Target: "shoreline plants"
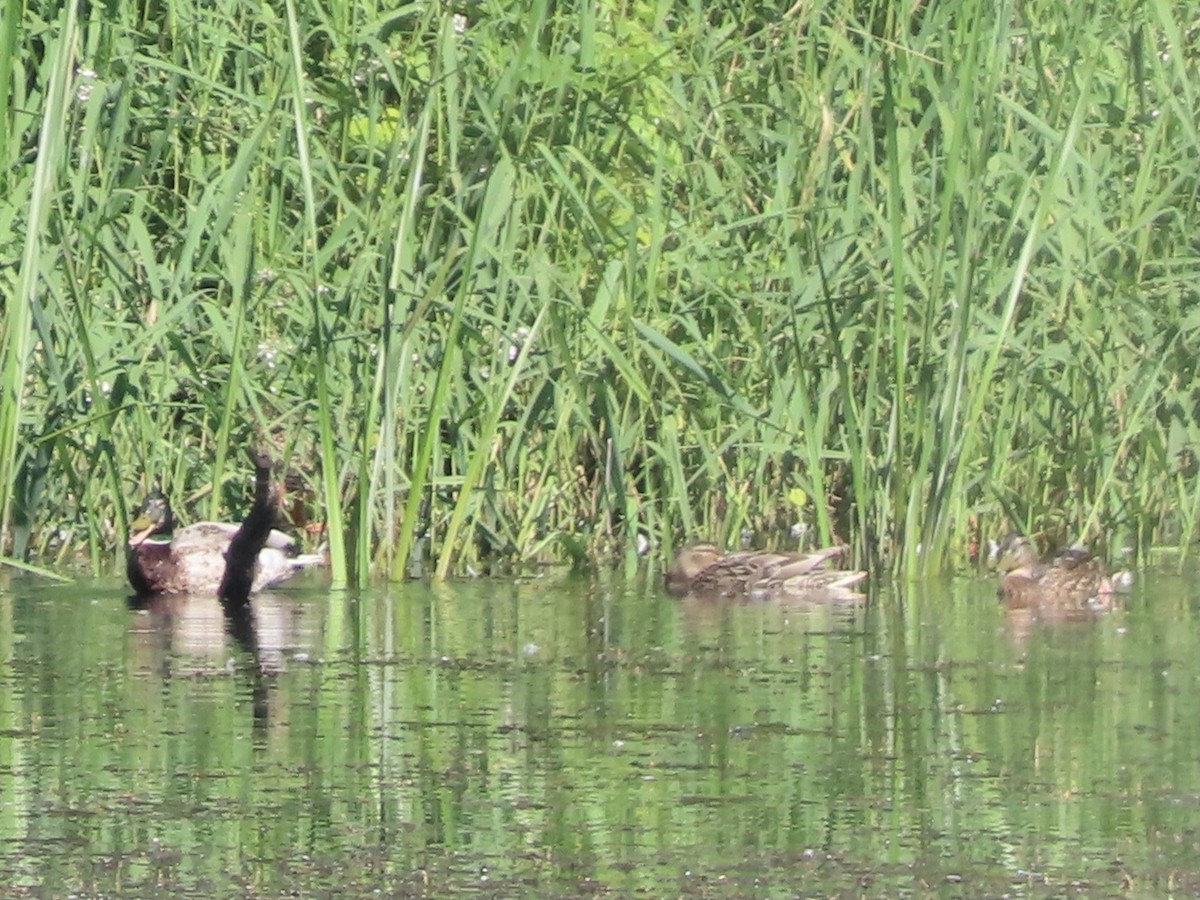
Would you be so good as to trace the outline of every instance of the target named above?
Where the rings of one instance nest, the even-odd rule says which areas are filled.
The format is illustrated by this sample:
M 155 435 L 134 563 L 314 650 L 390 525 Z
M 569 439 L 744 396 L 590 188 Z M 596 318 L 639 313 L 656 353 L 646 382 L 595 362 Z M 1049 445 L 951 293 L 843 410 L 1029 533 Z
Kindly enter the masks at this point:
M 913 577 L 960 566 L 971 546 L 1014 526 L 1058 540 L 1189 546 L 1196 538 L 1200 302 L 1199 4 L 1120 3 L 1103 10 L 1057 2 L 809 3 L 771 10 L 745 3 L 382 4 L 371 0 L 253 6 L 234 2 L 7 3 L 0 24 L 0 530 L 7 557 L 48 561 L 84 552 L 95 569 L 111 569 L 131 504 L 158 482 L 195 518 L 242 510 L 247 481 L 239 446 L 270 438 L 326 527 L 336 584 L 540 562 L 635 561 L 640 544 L 666 556 L 683 539 L 782 544 L 797 529 L 815 545 L 841 540 L 873 568 Z

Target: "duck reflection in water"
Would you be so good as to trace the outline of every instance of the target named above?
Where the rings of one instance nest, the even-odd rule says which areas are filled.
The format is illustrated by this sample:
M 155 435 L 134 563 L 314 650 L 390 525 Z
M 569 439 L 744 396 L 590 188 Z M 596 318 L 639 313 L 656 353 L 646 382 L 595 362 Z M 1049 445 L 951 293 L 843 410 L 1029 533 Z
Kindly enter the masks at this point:
M 148 505 L 166 512 L 154 518 L 127 545 L 127 572 L 136 594 L 129 598 L 130 607 L 146 613 L 148 628 L 138 628 L 139 633 L 154 637 L 164 665 L 177 663 L 180 658 L 227 657 L 227 636 L 253 659 L 251 688 L 257 724 L 264 724 L 269 710 L 264 674 L 281 669 L 290 615 L 286 605 L 263 593 L 253 609 L 249 603 L 251 595 L 313 560 L 305 556 L 298 565 L 269 543 L 278 541 L 273 526 L 279 512 L 281 493 L 271 479 L 272 463 L 268 455 L 256 451 L 250 455 L 256 469 L 255 496 L 251 510 L 240 527 L 204 522 L 169 537 L 172 523 L 169 507 L 149 500 Z M 260 640 L 260 628 L 266 626 L 267 641 Z
M 264 592 L 251 604 L 236 606 L 223 605 L 216 598 L 191 595 L 169 595 L 147 598 L 129 597 L 130 608 L 140 613 L 129 625 L 144 667 L 165 674 L 208 675 L 229 670 L 239 652 L 249 657 L 250 667 L 269 674 L 284 671 L 289 657 L 308 648 L 307 636 L 318 627 L 309 620 L 318 615 L 317 607 L 275 592 Z

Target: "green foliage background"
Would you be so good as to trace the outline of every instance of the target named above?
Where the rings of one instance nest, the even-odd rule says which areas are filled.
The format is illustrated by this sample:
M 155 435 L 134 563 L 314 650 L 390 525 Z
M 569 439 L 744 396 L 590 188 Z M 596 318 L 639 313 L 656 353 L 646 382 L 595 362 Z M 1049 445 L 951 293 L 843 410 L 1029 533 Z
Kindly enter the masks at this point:
M 238 512 L 247 486 L 239 444 L 268 439 L 314 494 L 339 582 L 531 559 L 584 561 L 699 536 L 776 543 L 799 522 L 813 541 L 847 540 L 872 564 L 911 574 L 946 569 L 975 542 L 1015 525 L 1053 538 L 1188 543 L 1195 537 L 1197 409 L 1200 5 L 1155 3 L 803 3 L 770 11 L 757 4 L 550 3 L 251 5 L 231 1 L 77 5 L 34 1 L 6 5 L 0 28 L 0 515 L 9 554 L 62 555 L 86 546 L 96 567 L 110 563 L 132 500 L 158 480 L 196 517 Z

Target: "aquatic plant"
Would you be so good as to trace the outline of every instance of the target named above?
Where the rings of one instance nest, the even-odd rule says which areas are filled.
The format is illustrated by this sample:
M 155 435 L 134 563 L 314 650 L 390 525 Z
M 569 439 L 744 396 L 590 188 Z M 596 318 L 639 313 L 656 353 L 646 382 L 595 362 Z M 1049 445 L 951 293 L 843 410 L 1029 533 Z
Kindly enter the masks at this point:
M 817 543 L 848 540 L 858 558 L 908 574 L 944 570 L 1003 521 L 1030 531 L 1188 544 L 1195 536 L 1200 487 L 1196 474 L 1197 176 L 1196 4 L 1135 6 L 1117 17 L 1041 0 L 1015 7 L 968 0 L 912 7 L 816 2 L 767 16 L 739 5 L 559 4 L 384 9 L 366 0 L 270 11 L 232 3 L 79 7 L 33 0 L 7 6 L 0 22 L 0 198 L 0 527 L 8 554 L 55 559 L 85 549 L 97 569 L 116 563 L 126 500 L 157 480 L 204 518 L 232 509 L 245 490 L 234 448 L 268 435 L 313 493 L 338 582 L 554 560 L 582 562 L 703 535 L 730 544 L 745 530 L 766 538 L 800 527 Z

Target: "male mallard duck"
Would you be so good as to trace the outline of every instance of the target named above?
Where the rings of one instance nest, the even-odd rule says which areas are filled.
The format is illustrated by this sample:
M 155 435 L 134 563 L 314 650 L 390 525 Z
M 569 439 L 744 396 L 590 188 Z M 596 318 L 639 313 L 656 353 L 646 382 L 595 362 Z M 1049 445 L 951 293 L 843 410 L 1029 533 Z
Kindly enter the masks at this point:
M 723 554 L 714 544 L 705 542 L 690 545 L 682 549 L 666 576 L 666 589 L 673 595 L 754 599 L 830 600 L 858 600 L 863 596 L 852 588 L 866 577 L 867 572 L 826 568 L 826 562 L 845 553 L 845 547 L 831 547 L 803 554 L 762 551 L 746 551 Z
M 994 566 L 1002 575 L 998 596 L 1011 607 L 1036 607 L 1066 610 L 1101 610 L 1109 608 L 1113 603 L 1114 585 L 1105 572 L 1102 562 L 1081 548 L 1071 548 L 1049 562 L 1039 562 L 1034 546 L 1026 537 L 1010 532 L 996 549 Z
M 156 492 L 146 500 L 137 519 L 133 522 L 127 557 L 127 576 L 137 595 L 143 597 L 159 594 L 216 594 L 223 589 L 230 543 L 243 531 L 240 525 L 204 521 L 175 531 L 173 512 L 165 496 Z M 263 542 L 252 572 L 230 574 L 248 576 L 250 594 L 285 580 L 302 568 L 323 563 L 325 558 L 321 554 L 298 555 L 295 542 L 284 533 L 267 528 L 255 530 L 254 535 L 242 534 L 254 544 Z M 273 514 L 279 498 L 276 492 L 262 489 L 247 522 Z M 260 487 L 265 486 L 265 477 L 260 469 Z

